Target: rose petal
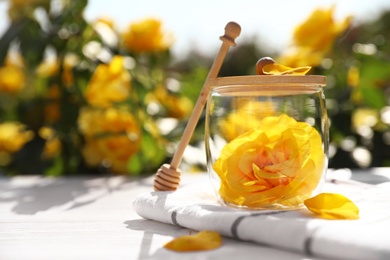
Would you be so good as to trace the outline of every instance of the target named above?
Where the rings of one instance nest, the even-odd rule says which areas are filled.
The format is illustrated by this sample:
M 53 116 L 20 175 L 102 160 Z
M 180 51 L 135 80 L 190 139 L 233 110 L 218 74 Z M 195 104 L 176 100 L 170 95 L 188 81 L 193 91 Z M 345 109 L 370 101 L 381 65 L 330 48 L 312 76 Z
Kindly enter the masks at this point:
M 264 66 L 263 69 L 263 73 L 266 75 L 305 75 L 311 68 L 312 67 L 308 66 L 293 68 L 282 65 L 281 64 L 273 63 L 274 64 L 269 64 Z
M 214 249 L 220 247 L 222 243 L 222 239 L 219 233 L 211 231 L 202 231 L 198 233 L 193 235 L 187 235 L 175 238 L 163 246 L 170 250 L 183 252 L 188 251 L 192 251 L 209 250 Z
M 283 173 L 277 172 L 267 172 L 260 169 L 257 165 L 253 163 L 252 165 L 253 171 L 256 177 L 260 178 L 271 179 L 279 179 L 285 177 L 286 177 Z
M 321 193 L 316 196 L 311 198 L 304 201 L 304 203 L 309 210 L 318 215 L 324 218 L 331 219 L 359 219 L 359 208 L 350 200 L 344 196 L 340 194 L 330 193 Z

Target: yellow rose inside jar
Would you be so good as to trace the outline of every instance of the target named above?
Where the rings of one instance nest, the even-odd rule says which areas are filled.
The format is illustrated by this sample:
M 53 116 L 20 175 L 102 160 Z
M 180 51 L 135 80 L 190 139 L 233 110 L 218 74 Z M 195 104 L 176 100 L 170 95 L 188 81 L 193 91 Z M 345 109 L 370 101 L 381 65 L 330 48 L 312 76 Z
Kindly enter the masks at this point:
M 221 201 L 228 206 L 253 209 L 289 209 L 303 207 L 303 201 L 319 193 L 324 183 L 328 160 L 328 121 L 323 90 L 325 83 L 325 76 L 293 76 L 289 75 L 273 76 L 256 75 L 258 76 L 247 76 L 219 78 L 211 82 L 213 87 L 208 100 L 206 112 L 206 127 L 205 136 L 208 170 L 214 187 Z

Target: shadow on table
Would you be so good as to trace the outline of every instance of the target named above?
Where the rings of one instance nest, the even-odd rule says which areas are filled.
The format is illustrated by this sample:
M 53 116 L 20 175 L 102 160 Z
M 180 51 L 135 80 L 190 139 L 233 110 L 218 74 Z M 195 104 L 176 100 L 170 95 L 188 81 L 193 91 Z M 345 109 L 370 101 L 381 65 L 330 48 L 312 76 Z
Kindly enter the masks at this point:
M 123 222 L 128 226 L 125 227 L 132 230 L 143 231 L 142 241 L 139 255 L 139 259 L 152 259 L 158 255 L 163 254 L 162 250 L 163 251 L 167 251 L 164 249 L 159 249 L 152 254 L 151 251 L 151 246 L 153 239 L 155 235 L 171 236 L 173 237 L 179 235 L 177 234 L 187 235 L 190 233 L 188 229 L 183 228 L 179 226 L 172 225 L 145 219 L 137 219 Z
M 39 176 L 22 176 L 24 177 L 0 178 L 0 203 L 9 202 L 16 202 L 15 206 L 11 209 L 13 213 L 25 215 L 33 215 L 39 212 L 47 211 L 56 207 L 62 207 L 62 210 L 70 210 L 88 205 L 107 195 L 115 191 L 127 188 L 131 186 L 151 185 L 143 179 L 137 179 L 120 176 L 96 177 L 69 177 L 47 178 Z
M 221 247 L 214 250 L 200 251 L 196 252 L 176 252 L 165 249 L 162 242 L 161 247 L 162 248 L 156 249 L 151 247 L 156 235 L 176 237 L 190 234 L 198 232 L 198 231 L 191 230 L 178 226 L 145 219 L 137 219 L 133 220 L 125 221 L 126 227 L 131 230 L 143 231 L 142 241 L 140 247 L 140 251 L 138 259 L 146 259 L 150 260 L 159 259 L 181 260 L 186 259 L 239 259 L 243 257 L 246 259 L 257 259 L 278 260 L 282 259 L 297 260 L 307 259 L 314 260 L 318 260 L 321 258 L 313 257 L 306 257 L 301 254 L 293 252 L 278 249 L 248 241 L 242 241 L 226 237 L 223 237 L 223 243 Z

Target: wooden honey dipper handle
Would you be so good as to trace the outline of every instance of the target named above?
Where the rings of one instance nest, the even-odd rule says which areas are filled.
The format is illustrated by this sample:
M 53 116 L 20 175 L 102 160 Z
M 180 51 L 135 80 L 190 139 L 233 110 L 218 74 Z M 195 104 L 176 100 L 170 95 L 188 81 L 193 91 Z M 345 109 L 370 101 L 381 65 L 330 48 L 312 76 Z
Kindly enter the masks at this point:
M 241 28 L 236 22 L 229 22 L 225 27 L 225 34 L 220 37 L 222 44 L 220 50 L 215 58 L 199 96 L 193 110 L 174 155 L 170 165 L 164 164 L 157 172 L 155 177 L 154 186 L 154 190 L 176 190 L 179 184 L 181 172 L 178 168 L 183 156 L 186 147 L 189 143 L 196 126 L 208 97 L 210 90 L 208 83 L 209 79 L 217 77 L 225 57 L 230 46 L 236 46 L 235 40 L 240 34 Z
M 222 65 L 223 61 L 230 46 L 236 46 L 235 39 L 240 33 L 240 29 L 239 25 L 233 22 L 229 22 L 225 28 L 225 35 L 221 36 L 220 39 L 223 42 L 219 51 L 212 65 L 202 89 L 193 110 L 191 117 L 190 117 L 182 136 L 181 140 L 179 144 L 171 162 L 170 167 L 174 169 L 177 169 L 181 161 L 184 151 L 190 140 L 203 109 L 208 97 L 210 90 L 207 83 L 210 78 L 216 78 Z

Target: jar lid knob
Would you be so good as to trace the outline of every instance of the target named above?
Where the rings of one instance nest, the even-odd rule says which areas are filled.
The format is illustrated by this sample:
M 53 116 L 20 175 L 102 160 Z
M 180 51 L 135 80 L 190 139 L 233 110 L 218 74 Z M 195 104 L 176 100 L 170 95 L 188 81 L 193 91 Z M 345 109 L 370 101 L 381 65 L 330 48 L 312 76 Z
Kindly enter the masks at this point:
M 263 71 L 263 67 L 269 64 L 274 64 L 275 62 L 272 58 L 268 57 L 264 57 L 262 58 L 261 58 L 257 61 L 256 66 L 256 71 L 258 75 L 264 75 Z

